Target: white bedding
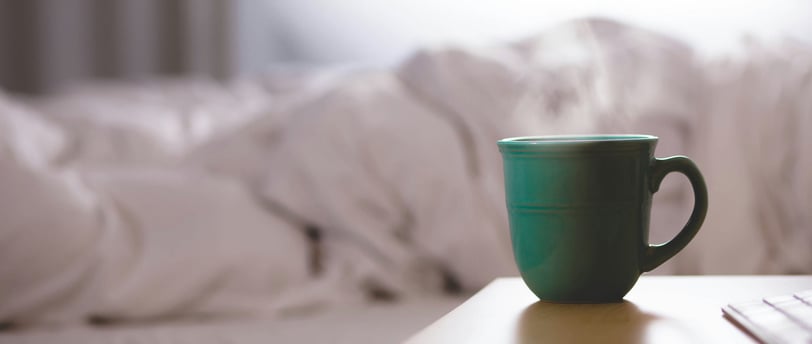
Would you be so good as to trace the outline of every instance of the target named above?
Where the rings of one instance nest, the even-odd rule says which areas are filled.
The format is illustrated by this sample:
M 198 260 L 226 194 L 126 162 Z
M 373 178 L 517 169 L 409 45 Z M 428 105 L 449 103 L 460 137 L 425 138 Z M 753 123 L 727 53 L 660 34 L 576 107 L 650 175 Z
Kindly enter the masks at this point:
M 308 314 L 279 318 L 256 317 L 229 319 L 187 320 L 166 320 L 159 322 L 95 326 L 82 326 L 51 330 L 47 329 L 24 332 L 0 333 L 0 343 L 29 344 L 55 343 L 64 344 L 126 343 L 131 344 L 215 344 L 228 343 L 251 344 L 281 343 L 314 344 L 326 343 L 345 344 L 372 343 L 401 343 L 450 311 L 465 300 L 460 296 L 452 297 L 427 297 L 399 303 L 382 303 L 346 305 Z
M 449 289 L 477 289 L 496 276 L 514 274 L 502 191 L 501 164 L 495 140 L 511 136 L 572 133 L 643 132 L 661 136 L 658 156 L 684 153 L 695 158 L 708 179 L 711 203 L 707 224 L 687 250 L 661 268 L 659 273 L 812 273 L 812 220 L 807 210 L 812 208 L 812 149 L 806 134 L 812 130 L 812 84 L 809 80 L 812 57 L 808 47 L 783 45 L 753 50 L 753 55 L 723 63 L 697 60 L 689 46 L 667 37 L 606 20 L 581 20 L 512 45 L 478 49 L 447 48 L 419 52 L 394 70 L 245 79 L 225 86 L 203 81 L 161 82 L 139 86 L 96 86 L 26 105 L 9 95 L 0 100 L 0 320 L 33 326 L 82 323 L 89 317 L 122 320 L 218 315 L 276 317 L 300 310 L 361 303 L 371 297 L 417 299 Z M 667 240 L 687 218 L 692 197 L 678 178 L 670 177 L 655 198 L 652 240 Z

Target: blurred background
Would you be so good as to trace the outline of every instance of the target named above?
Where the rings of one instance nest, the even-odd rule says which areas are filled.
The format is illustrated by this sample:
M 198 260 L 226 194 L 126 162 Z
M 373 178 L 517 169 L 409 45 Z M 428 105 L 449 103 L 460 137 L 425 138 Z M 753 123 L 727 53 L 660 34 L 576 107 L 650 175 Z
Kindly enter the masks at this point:
M 812 43 L 812 2 L 804 0 L 758 1 L 717 0 L 663 1 L 626 0 L 618 1 L 568 1 L 490 0 L 472 2 L 459 0 L 394 0 L 390 1 L 356 0 L 68 0 L 0 0 L 0 86 L 11 92 L 32 93 L 51 92 L 69 83 L 89 78 L 142 79 L 157 75 L 199 75 L 223 79 L 252 74 L 280 66 L 303 68 L 340 65 L 365 68 L 391 66 L 420 46 L 450 43 L 468 45 L 479 45 L 523 38 L 568 19 L 586 16 L 608 17 L 662 32 L 687 41 L 702 53 L 710 55 L 735 51 L 743 38 L 768 39 L 786 36 Z
M 812 96 L 812 0 L 476 0 L 0 0 L 0 322 L 70 322 L 79 319 L 143 319 L 202 314 L 273 312 L 422 292 L 422 283 L 435 283 L 433 290 L 477 289 L 497 275 L 515 274 L 504 215 L 500 158 L 493 142 L 507 136 L 600 131 L 652 133 L 661 138 L 656 155 L 686 154 L 696 160 L 709 185 L 710 210 L 702 231 L 685 251 L 655 272 L 665 274 L 810 274 L 812 263 Z M 342 342 L 337 334 L 364 335 L 373 327 L 380 339 L 344 338 L 343 342 L 390 342 L 396 332 L 406 337 L 458 304 L 463 299 L 404 299 L 403 312 L 386 317 L 373 312 L 315 318 L 317 325 L 255 323 L 255 333 L 275 340 L 286 327 L 292 342 Z M 670 176 L 655 198 L 654 218 L 667 225 L 652 225 L 651 242 L 666 242 L 689 215 L 691 197 L 684 180 Z M 196 344 L 219 338 L 191 327 L 179 335 Z M 464 155 L 470 178 L 461 178 L 448 160 Z M 28 342 L 68 342 L 56 331 L 48 341 L 36 336 Z M 422 246 L 405 233 L 422 233 L 428 238 Z M 459 49 L 420 50 L 432 46 L 463 46 Z M 78 330 L 74 342 L 92 343 Z M 158 338 L 134 330 L 146 343 Z M 252 335 L 235 326 L 230 336 Z M 394 197 L 401 187 L 414 199 Z M 459 236 L 434 228 L 466 230 Z M 380 73 L 345 73 L 372 69 Z M 377 175 L 389 170 L 390 180 Z

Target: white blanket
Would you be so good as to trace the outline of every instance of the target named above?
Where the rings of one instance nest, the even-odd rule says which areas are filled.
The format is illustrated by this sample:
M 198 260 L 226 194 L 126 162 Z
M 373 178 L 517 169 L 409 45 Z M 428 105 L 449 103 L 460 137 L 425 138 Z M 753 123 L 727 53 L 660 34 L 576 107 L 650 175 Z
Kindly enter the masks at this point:
M 133 89 L 128 101 L 114 97 L 71 107 L 68 101 L 58 101 L 55 108 L 63 112 L 59 118 L 49 117 L 62 127 L 49 122 L 3 98 L 0 122 L 3 155 L 0 161 L 0 242 L 2 246 L 0 270 L 0 319 L 18 322 L 77 322 L 92 316 L 122 319 L 189 314 L 223 314 L 269 310 L 278 295 L 307 280 L 305 240 L 291 226 L 264 210 L 238 180 L 217 177 L 179 164 L 191 136 L 188 131 L 160 137 L 166 130 L 187 129 L 185 115 L 211 116 L 213 120 L 227 121 L 214 113 L 218 102 L 209 98 L 205 114 L 190 112 L 188 108 L 171 107 L 153 99 L 141 100 Z M 226 114 L 237 116 L 248 109 L 232 105 Z M 235 98 L 222 91 L 219 106 Z M 187 101 L 196 97 L 186 93 Z M 154 107 L 164 110 L 155 114 Z
M 489 48 L 448 48 L 418 52 L 395 70 L 296 78 L 293 88 L 275 89 L 273 78 L 245 80 L 225 87 L 202 81 L 80 91 L 27 108 L 8 96 L 0 98 L 0 298 L 0 322 L 61 323 L 91 319 L 138 319 L 180 315 L 278 314 L 336 302 L 353 302 L 370 297 L 406 297 L 458 288 L 475 289 L 497 276 L 515 274 L 504 207 L 501 160 L 494 141 L 504 137 L 541 134 L 643 132 L 661 136 L 658 156 L 685 154 L 695 157 L 709 182 L 711 205 L 707 224 L 687 250 L 658 270 L 662 273 L 812 272 L 810 217 L 807 211 L 812 205 L 810 143 L 804 134 L 812 129 L 809 74 L 812 54 L 800 47 L 788 52 L 784 47 L 723 65 L 695 60 L 689 47 L 667 37 L 605 20 L 581 20 L 515 44 Z M 684 181 L 671 177 L 656 195 L 652 240 L 667 240 L 686 220 L 692 197 Z
M 705 173 L 710 193 L 710 208 L 704 230 L 700 232 L 684 257 L 686 272 L 751 274 L 756 273 L 812 273 L 812 156 L 812 46 L 787 41 L 770 46 L 751 45 L 745 58 L 710 62 L 706 68 L 713 88 L 707 114 L 699 124 L 695 153 Z

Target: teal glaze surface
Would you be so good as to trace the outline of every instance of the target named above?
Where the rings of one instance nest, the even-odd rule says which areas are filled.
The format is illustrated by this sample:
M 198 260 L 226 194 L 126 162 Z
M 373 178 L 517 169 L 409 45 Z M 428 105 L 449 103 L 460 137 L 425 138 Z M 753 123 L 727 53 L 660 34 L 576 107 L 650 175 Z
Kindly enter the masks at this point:
M 653 157 L 658 137 L 646 135 L 601 135 L 597 136 L 558 136 L 513 138 L 501 140 L 497 143 L 503 158 L 506 199 L 515 261 L 525 283 L 543 301 L 574 303 L 596 303 L 620 301 L 636 282 L 642 272 L 650 271 L 672 257 L 689 243 L 700 228 L 707 211 L 707 190 L 701 173 L 689 158 L 682 156 L 659 159 Z M 671 172 L 681 172 L 689 178 L 695 195 L 695 204 L 689 221 L 674 239 L 662 245 L 649 245 L 648 240 L 651 200 L 664 176 Z

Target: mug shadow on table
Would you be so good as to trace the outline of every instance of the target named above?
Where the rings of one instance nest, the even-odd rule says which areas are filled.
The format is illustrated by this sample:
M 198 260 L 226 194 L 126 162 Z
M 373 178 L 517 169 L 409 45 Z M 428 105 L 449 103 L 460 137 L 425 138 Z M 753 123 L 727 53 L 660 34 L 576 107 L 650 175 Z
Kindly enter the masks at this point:
M 659 319 L 658 316 L 641 311 L 635 304 L 625 300 L 618 303 L 596 304 L 558 304 L 539 301 L 527 307 L 521 314 L 517 336 L 519 343 L 538 343 L 543 342 L 556 343 L 561 342 L 572 343 L 608 341 L 622 343 L 640 343 L 645 342 L 646 332 L 651 323 Z

